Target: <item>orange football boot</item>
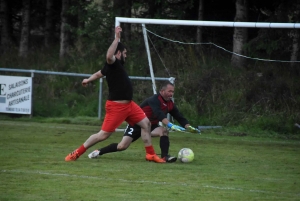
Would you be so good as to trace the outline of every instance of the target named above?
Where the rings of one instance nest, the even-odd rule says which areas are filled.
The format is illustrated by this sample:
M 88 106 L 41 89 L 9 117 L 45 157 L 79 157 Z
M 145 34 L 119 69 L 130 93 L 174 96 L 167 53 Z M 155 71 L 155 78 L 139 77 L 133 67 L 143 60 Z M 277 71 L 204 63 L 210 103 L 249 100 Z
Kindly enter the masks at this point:
M 146 154 L 146 160 L 148 161 L 152 161 L 158 163 L 165 163 L 166 161 L 155 154 L 154 155 L 148 154 Z
M 65 157 L 65 161 L 74 161 L 78 159 L 79 158 L 79 154 L 78 154 L 77 150 L 76 150 L 72 152 Z

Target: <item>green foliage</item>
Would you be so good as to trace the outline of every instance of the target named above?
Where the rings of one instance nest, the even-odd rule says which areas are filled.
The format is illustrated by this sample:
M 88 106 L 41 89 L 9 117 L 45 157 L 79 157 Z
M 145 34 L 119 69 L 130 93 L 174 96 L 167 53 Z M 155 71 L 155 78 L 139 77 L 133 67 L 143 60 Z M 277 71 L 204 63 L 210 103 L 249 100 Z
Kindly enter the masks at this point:
M 64 117 L 81 115 L 84 116 L 93 116 L 97 115 L 97 107 L 99 90 L 98 85 L 90 84 L 88 88 L 81 87 L 81 78 L 64 76 L 36 74 L 33 80 L 34 81 L 33 90 L 33 103 L 34 101 L 33 113 L 35 116 L 48 117 Z
M 82 26 L 75 26 L 71 27 L 72 32 L 76 35 L 76 39 L 74 42 L 74 46 L 69 53 L 69 56 L 77 62 L 82 60 L 82 65 L 86 65 L 88 60 L 93 66 L 103 66 L 103 60 L 105 57 L 107 49 L 112 41 L 113 37 L 112 31 L 114 26 L 114 16 L 113 11 L 110 7 L 110 1 L 106 0 L 101 2 L 95 1 L 89 3 L 85 1 L 80 1 L 77 5 L 73 5 L 70 10 L 71 15 L 80 15 L 79 22 Z M 93 68 L 94 70 L 98 68 Z

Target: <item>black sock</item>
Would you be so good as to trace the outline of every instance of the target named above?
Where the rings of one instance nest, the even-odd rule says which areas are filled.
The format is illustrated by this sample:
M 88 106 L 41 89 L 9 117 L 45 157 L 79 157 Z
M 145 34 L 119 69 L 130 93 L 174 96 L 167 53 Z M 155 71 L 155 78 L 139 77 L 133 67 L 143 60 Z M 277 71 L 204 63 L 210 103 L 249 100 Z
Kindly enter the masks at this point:
M 167 136 L 162 136 L 161 135 L 160 140 L 161 156 L 162 158 L 168 155 L 170 143 L 169 141 L 169 137 Z
M 118 143 L 113 143 L 109 145 L 98 150 L 100 151 L 99 155 L 107 154 L 108 153 L 116 152 L 119 150 L 117 149 Z

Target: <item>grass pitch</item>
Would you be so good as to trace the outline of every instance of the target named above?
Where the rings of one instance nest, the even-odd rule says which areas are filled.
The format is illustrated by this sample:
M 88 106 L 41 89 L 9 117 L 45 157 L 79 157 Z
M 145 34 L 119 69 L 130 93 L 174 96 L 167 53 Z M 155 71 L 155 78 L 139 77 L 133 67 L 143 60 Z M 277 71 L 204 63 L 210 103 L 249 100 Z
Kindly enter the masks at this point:
M 277 140 L 273 138 L 257 138 L 246 136 L 240 136 L 220 135 L 212 130 L 203 130 L 202 135 L 172 132 L 169 137 L 171 142 L 170 153 L 175 156 L 181 148 L 187 147 L 192 149 L 196 155 L 193 163 L 185 164 L 178 162 L 170 164 L 158 164 L 144 161 L 145 152 L 141 139 L 134 143 L 126 151 L 103 155 L 99 159 L 91 160 L 86 156 L 95 149 L 121 140 L 123 132 L 114 133 L 108 140 L 97 144 L 91 148 L 75 162 L 64 162 L 65 156 L 79 146 L 92 134 L 99 130 L 99 126 L 90 126 L 63 124 L 10 121 L 0 120 L 0 201 L 25 200 L 62 200 L 66 201 L 117 200 L 157 201 L 192 200 L 273 200 L 300 200 L 300 141 Z M 153 138 L 153 142 L 156 153 L 160 152 L 158 138 Z

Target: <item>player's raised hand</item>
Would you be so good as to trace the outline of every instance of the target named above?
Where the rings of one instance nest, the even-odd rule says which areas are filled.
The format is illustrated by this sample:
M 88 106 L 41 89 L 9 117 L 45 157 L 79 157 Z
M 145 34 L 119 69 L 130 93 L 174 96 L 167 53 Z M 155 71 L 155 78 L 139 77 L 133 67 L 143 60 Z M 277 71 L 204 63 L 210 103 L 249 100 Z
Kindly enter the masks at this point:
M 119 38 L 120 40 L 121 36 L 122 28 L 119 26 L 118 25 L 115 29 L 116 38 Z
M 181 127 L 182 126 L 175 125 L 169 122 L 167 125 L 167 127 L 174 131 L 185 131 L 185 128 Z
M 187 126 L 189 127 L 185 130 L 192 133 L 200 133 L 202 132 L 198 129 L 191 126 Z

